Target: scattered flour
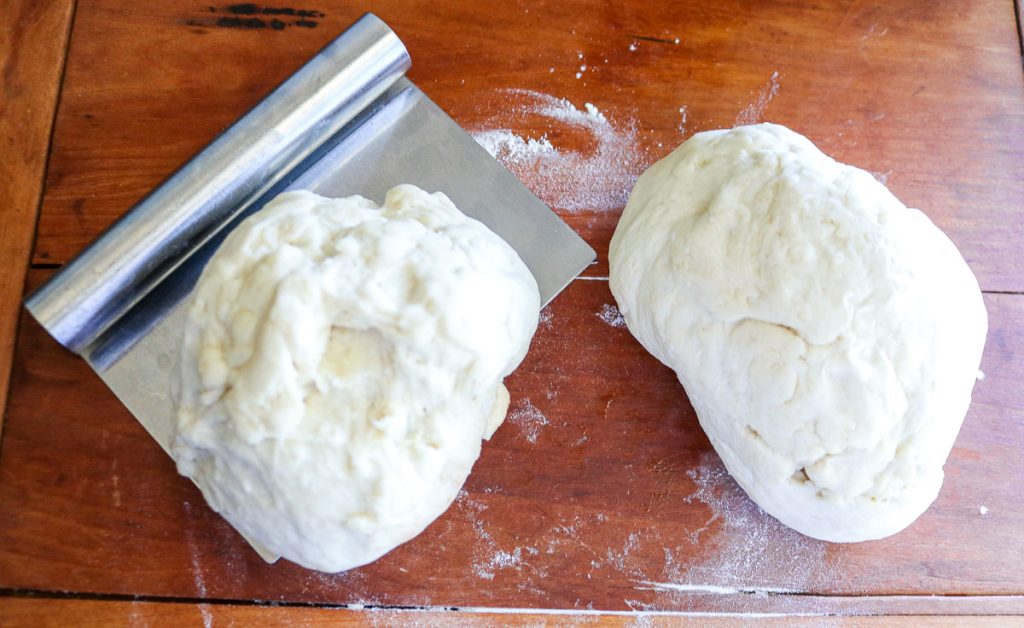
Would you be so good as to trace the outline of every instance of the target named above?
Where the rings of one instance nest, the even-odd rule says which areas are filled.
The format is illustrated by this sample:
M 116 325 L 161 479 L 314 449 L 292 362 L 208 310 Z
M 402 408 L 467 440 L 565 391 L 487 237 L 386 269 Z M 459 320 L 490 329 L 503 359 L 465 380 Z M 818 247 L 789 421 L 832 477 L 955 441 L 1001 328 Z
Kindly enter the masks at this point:
M 473 132 L 473 138 L 494 157 L 515 162 L 523 161 L 538 160 L 557 153 L 554 147 L 546 137 L 538 139 L 524 138 L 517 136 L 506 130 L 489 130 Z
M 818 597 L 791 594 L 812 591 L 830 592 L 839 580 L 844 566 L 826 559 L 826 543 L 811 539 L 787 528 L 760 510 L 735 483 L 714 452 L 703 453 L 699 466 L 688 472 L 697 489 L 684 501 L 703 504 L 711 510 L 708 519 L 681 542 L 668 540 L 657 530 L 648 530 L 632 546 L 659 547 L 663 557 L 661 575 L 652 579 L 654 562 L 649 555 L 644 559 L 645 570 L 622 571 L 634 582 L 636 591 L 653 592 L 655 597 L 623 600 L 631 609 L 637 611 L 659 611 L 667 608 L 705 610 L 709 607 L 734 612 L 763 612 L 768 599 L 775 611 L 817 614 L 826 610 Z M 708 596 L 718 599 L 709 603 Z M 714 527 L 714 533 L 705 534 Z
M 538 330 L 548 330 L 552 328 L 553 314 L 549 305 L 541 310 L 538 321 Z
M 539 435 L 543 427 L 549 424 L 548 418 L 531 402 L 529 398 L 524 398 L 522 406 L 509 413 L 508 420 L 519 428 L 521 435 L 530 443 L 536 443 Z
M 628 628 L 653 628 L 655 625 L 654 620 L 654 616 L 649 613 L 642 612 L 629 618 L 623 625 Z
M 756 591 L 778 592 L 787 591 L 805 591 L 811 588 L 819 588 L 834 581 L 837 567 L 826 563 L 826 543 L 806 537 L 786 527 L 765 513 L 751 501 L 729 475 L 715 453 L 705 452 L 697 468 L 686 472 L 696 485 L 697 490 L 686 499 L 687 503 L 700 502 L 710 508 L 710 515 L 703 525 L 691 533 L 691 543 L 696 544 L 701 541 L 710 548 L 705 561 L 695 564 L 678 564 L 670 550 L 666 548 L 664 577 L 680 586 L 711 582 L 743 592 Z M 713 536 L 703 535 L 716 522 L 722 527 L 721 533 Z
M 471 524 L 475 533 L 476 541 L 473 545 L 473 569 L 477 577 L 486 580 L 493 580 L 495 573 L 491 557 L 500 551 L 493 537 L 486 528 L 481 515 L 488 509 L 486 504 L 471 497 L 465 489 L 461 489 L 457 495 L 455 504 L 459 510 L 465 513 Z
M 602 310 L 595 315 L 609 326 L 617 328 L 624 328 L 626 324 L 623 316 L 616 306 L 611 304 L 604 304 L 601 309 Z
M 680 121 L 677 127 L 679 134 L 684 136 L 686 133 L 686 125 L 688 114 L 688 107 L 685 105 L 681 105 L 678 110 L 680 115 Z M 676 41 L 678 42 L 678 38 Z
M 488 121 L 485 127 L 473 130 L 472 135 L 477 142 L 531 188 L 540 198 L 553 207 L 571 212 L 613 210 L 623 207 L 639 174 L 649 165 L 649 161 L 638 147 L 636 122 L 631 120 L 623 126 L 614 126 L 595 105 L 586 102 L 581 110 L 567 100 L 542 93 L 523 89 L 506 89 L 498 92 L 503 100 L 510 101 L 500 116 Z M 560 148 L 551 141 L 565 136 L 574 137 L 583 148 L 569 150 Z M 546 128 L 539 130 L 539 137 L 521 134 L 515 129 L 537 124 L 538 118 Z M 581 64 L 577 79 L 587 68 L 587 64 Z
M 870 172 L 878 181 L 884 185 L 887 185 L 890 177 L 893 171 L 892 170 L 888 170 L 884 172 Z
M 337 598 L 343 592 L 347 599 L 348 606 L 364 605 L 371 606 L 379 606 L 384 604 L 386 600 L 369 591 L 375 591 L 368 572 L 360 569 L 354 569 L 349 571 L 333 574 L 309 570 L 304 571 L 305 577 L 302 582 L 303 592 L 307 598 L 314 597 L 323 598 L 328 597 Z M 429 604 L 431 600 L 424 595 L 410 602 Z M 286 599 L 282 596 L 281 600 Z
M 483 625 L 479 616 L 448 607 L 431 608 L 369 608 L 364 610 L 357 619 L 351 620 L 353 625 L 368 625 L 377 628 L 392 628 L 398 626 L 405 628 L 435 628 L 440 625 L 449 628 L 476 628 Z M 349 621 L 341 620 L 330 624 L 348 625 Z
M 754 124 L 762 121 L 765 109 L 768 105 L 779 92 L 781 78 L 779 72 L 775 71 L 771 76 L 768 83 L 762 87 L 754 101 L 741 110 L 737 116 L 735 122 L 736 125 L 741 125 Z
M 204 628 L 210 628 L 214 625 L 214 620 L 213 616 L 211 612 L 210 605 L 205 603 L 198 604 L 198 608 L 201 614 L 203 621 Z
M 195 539 L 192 505 L 186 499 L 183 503 L 186 517 L 186 542 L 189 552 L 196 596 L 200 598 L 207 598 L 207 591 L 203 570 L 199 560 L 199 554 Z M 197 605 L 202 617 L 204 628 L 210 628 L 213 624 L 213 617 L 208 604 L 201 603 Z
M 113 486 L 112 497 L 115 507 L 121 507 L 122 504 L 121 499 L 121 494 L 119 488 L 119 475 L 117 474 L 118 460 L 114 459 L 111 466 L 111 477 Z
M 630 569 L 628 564 L 631 553 L 639 547 L 640 543 L 640 537 L 638 532 L 631 532 L 627 538 L 621 550 L 616 551 L 611 548 L 607 549 L 605 557 L 606 559 L 604 564 L 614 567 L 621 573 L 631 573 L 635 575 L 642 573 L 642 569 L 634 568 Z M 601 565 L 592 565 L 596 567 Z
M 583 75 L 587 70 L 588 66 L 585 60 L 582 52 L 578 52 L 578 56 L 580 63 L 578 70 L 575 75 L 577 79 L 581 79 Z
M 493 579 L 493 570 L 512 567 L 517 567 L 522 564 L 522 548 L 516 547 L 512 553 L 507 552 L 503 550 L 499 550 L 489 559 L 488 566 L 491 570 Z
M 203 603 L 198 604 L 198 608 L 201 614 L 204 628 L 211 628 L 214 623 L 214 619 L 209 604 Z
M 502 549 L 494 537 L 488 530 L 482 515 L 489 508 L 485 503 L 474 498 L 463 488 L 457 495 L 455 503 L 458 510 L 464 513 L 473 528 L 476 541 L 473 545 L 473 559 L 472 568 L 474 573 L 479 579 L 491 581 L 500 570 L 511 569 L 522 573 L 525 567 L 527 576 L 516 585 L 521 590 L 536 588 L 532 576 L 547 577 L 546 571 L 534 568 L 527 561 L 527 557 L 539 555 L 540 550 L 532 546 L 517 546 L 509 550 Z

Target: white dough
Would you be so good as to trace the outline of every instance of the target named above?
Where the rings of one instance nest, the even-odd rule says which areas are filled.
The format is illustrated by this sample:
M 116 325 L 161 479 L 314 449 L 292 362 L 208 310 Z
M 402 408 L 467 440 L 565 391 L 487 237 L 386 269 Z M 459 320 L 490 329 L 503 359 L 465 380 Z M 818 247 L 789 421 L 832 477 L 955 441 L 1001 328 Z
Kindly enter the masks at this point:
M 482 224 L 463 215 L 447 197 L 404 184 L 389 191 L 382 208 L 359 196 L 331 200 L 306 191 L 282 194 L 232 232 L 203 271 L 188 315 L 182 356 L 178 422 L 173 451 L 180 472 L 196 481 L 210 505 L 243 533 L 275 553 L 310 568 L 334 573 L 368 563 L 419 533 L 451 504 L 479 455 L 482 438 L 488 438 L 504 419 L 510 398 L 501 380 L 522 361 L 538 322 L 539 294 L 535 280 L 512 248 Z
M 731 474 L 757 504 L 785 524 L 811 537 L 838 542 L 864 541 L 892 535 L 912 523 L 935 500 L 943 479 L 943 466 L 968 408 L 987 331 L 987 315 L 976 279 L 952 242 L 919 211 L 907 208 L 867 172 L 832 160 L 805 138 L 779 125 L 762 124 L 697 134 L 645 172 L 635 186 L 610 245 L 610 286 L 631 331 L 647 350 L 677 372 L 704 429 Z

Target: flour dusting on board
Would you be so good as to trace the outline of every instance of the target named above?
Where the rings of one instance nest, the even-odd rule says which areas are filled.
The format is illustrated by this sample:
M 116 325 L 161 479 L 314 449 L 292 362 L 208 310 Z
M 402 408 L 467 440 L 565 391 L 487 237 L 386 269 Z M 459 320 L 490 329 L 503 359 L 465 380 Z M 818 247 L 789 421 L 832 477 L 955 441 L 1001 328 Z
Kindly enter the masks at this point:
M 473 569 L 478 578 L 493 581 L 495 572 L 490 559 L 499 549 L 494 539 L 485 526 L 482 517 L 487 508 L 486 504 L 471 497 L 465 489 L 461 489 L 457 495 L 456 502 L 456 507 L 466 515 L 473 528 L 475 535 L 475 541 L 473 545 Z
M 486 127 L 473 130 L 472 135 L 477 142 L 531 188 L 540 198 L 553 207 L 571 212 L 613 210 L 624 206 L 636 178 L 650 162 L 638 147 L 636 122 L 631 120 L 623 125 L 614 125 L 594 104 L 586 103 L 579 109 L 566 99 L 526 89 L 506 89 L 499 92 L 500 96 L 511 101 L 504 113 L 488 122 Z M 567 138 L 573 138 L 574 149 L 559 148 Z M 515 130 L 524 127 L 532 129 L 533 135 Z
M 737 116 L 735 121 L 736 125 L 741 125 L 754 124 L 762 121 L 765 109 L 778 93 L 779 91 L 781 79 L 779 72 L 775 70 L 772 74 L 767 84 L 762 87 L 754 101 L 741 110 Z
M 609 326 L 619 328 L 624 328 L 626 325 L 624 318 L 617 306 L 610 304 L 604 304 L 596 316 Z
M 687 472 L 698 488 L 685 500 L 689 503 L 698 502 L 708 506 L 710 513 L 704 524 L 691 532 L 691 543 L 696 544 L 709 543 L 712 549 L 704 561 L 696 564 L 682 564 L 667 550 L 665 575 L 672 583 L 707 583 L 734 588 L 739 591 L 803 591 L 814 585 L 828 584 L 834 577 L 836 567 L 826 564 L 826 543 L 806 537 L 786 527 L 764 512 L 752 502 L 730 476 L 717 456 L 707 451 L 702 457 L 698 467 Z M 722 529 L 713 534 L 708 534 L 714 526 Z
M 878 181 L 884 185 L 888 185 L 890 177 L 893 171 L 891 169 L 884 172 L 879 172 L 869 171 Z
M 541 310 L 538 320 L 538 331 L 551 329 L 553 324 L 553 315 L 550 305 Z
M 530 443 L 536 443 L 542 428 L 550 424 L 548 418 L 531 402 L 529 398 L 524 398 L 521 406 L 509 413 L 509 421 L 518 427 L 522 436 Z
M 518 586 L 521 591 L 534 588 L 533 577 L 546 577 L 547 573 L 542 569 L 535 568 L 529 564 L 528 559 L 539 554 L 540 550 L 533 546 L 516 546 L 509 549 L 502 548 L 489 530 L 484 520 L 484 513 L 489 509 L 486 503 L 471 496 L 466 490 L 462 489 L 458 494 L 455 502 L 457 510 L 464 514 L 474 531 L 472 567 L 474 573 L 479 579 L 490 581 L 501 571 L 507 569 L 522 573 L 526 567 L 525 578 L 520 578 Z
M 604 562 L 598 561 L 592 561 L 592 566 L 599 567 L 606 565 L 615 568 L 621 573 L 628 573 L 632 575 L 638 575 L 642 573 L 641 567 L 631 566 L 629 560 L 632 553 L 640 546 L 641 540 L 640 536 L 638 532 L 631 532 L 628 536 L 620 549 L 615 549 L 610 547 L 606 550 Z
M 445 607 L 435 608 L 404 608 L 400 609 L 386 608 L 375 608 L 363 609 L 357 621 L 352 623 L 361 624 L 365 623 L 376 628 L 391 628 L 398 626 L 405 628 L 435 628 L 440 625 L 449 628 L 478 628 L 481 624 L 481 620 L 476 616 L 460 612 L 454 609 Z M 338 624 L 345 624 L 345 620 L 339 620 Z M 438 614 L 442 614 L 443 619 L 438 619 Z
M 186 543 L 188 547 L 196 595 L 201 598 L 207 598 L 207 590 L 204 573 L 200 563 L 194 530 L 192 506 L 188 500 L 184 500 L 183 505 L 186 517 Z M 208 604 L 200 603 L 198 607 L 202 617 L 204 627 L 208 628 L 213 625 L 213 618 Z

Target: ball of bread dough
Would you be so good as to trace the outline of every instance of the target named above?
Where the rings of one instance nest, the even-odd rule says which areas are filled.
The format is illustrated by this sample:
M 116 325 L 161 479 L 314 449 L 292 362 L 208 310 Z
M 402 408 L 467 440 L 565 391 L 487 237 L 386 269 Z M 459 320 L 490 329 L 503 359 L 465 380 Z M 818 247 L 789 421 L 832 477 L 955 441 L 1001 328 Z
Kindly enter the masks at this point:
M 451 504 L 479 455 L 482 438 L 488 438 L 503 420 L 510 400 L 502 381 L 522 360 L 538 323 L 539 293 L 534 278 L 512 248 L 482 224 L 462 214 L 446 196 L 403 184 L 389 191 L 382 208 L 359 196 L 331 200 L 306 191 L 282 194 L 232 232 L 205 268 L 190 304 L 181 361 L 177 429 L 172 451 L 180 472 L 196 481 L 210 505 L 244 534 L 275 553 L 310 568 L 334 573 L 367 563 L 418 534 Z
M 697 134 L 639 177 L 610 245 L 610 286 L 631 331 L 647 350 L 676 372 L 708 437 L 736 481 L 759 506 L 785 524 L 809 536 L 835 542 L 863 541 L 892 535 L 912 523 L 935 500 L 943 479 L 943 466 L 968 408 L 987 331 L 987 317 L 978 283 L 953 243 L 918 210 L 907 208 L 867 172 L 832 160 L 805 138 L 779 125 L 763 124 Z

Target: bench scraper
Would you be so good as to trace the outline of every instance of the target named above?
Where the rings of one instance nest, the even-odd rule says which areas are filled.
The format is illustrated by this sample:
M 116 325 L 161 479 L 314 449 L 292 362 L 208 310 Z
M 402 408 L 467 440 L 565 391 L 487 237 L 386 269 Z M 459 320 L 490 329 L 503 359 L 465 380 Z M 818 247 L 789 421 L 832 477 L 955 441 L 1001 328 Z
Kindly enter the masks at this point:
M 444 191 L 463 212 L 487 225 L 515 249 L 538 281 L 542 304 L 546 304 L 596 258 L 595 252 L 547 207 L 403 75 L 412 64 L 406 48 L 388 26 L 368 13 L 166 180 L 26 300 L 27 309 L 56 340 L 85 359 L 166 452 L 170 450 L 176 411 L 169 391 L 183 333 L 188 298 L 204 266 L 226 235 L 242 220 L 278 194 L 289 189 L 309 189 L 325 196 L 361 195 L 379 201 L 394 184 L 411 183 L 429 191 Z M 253 544 L 262 557 L 271 562 L 277 557 Z

